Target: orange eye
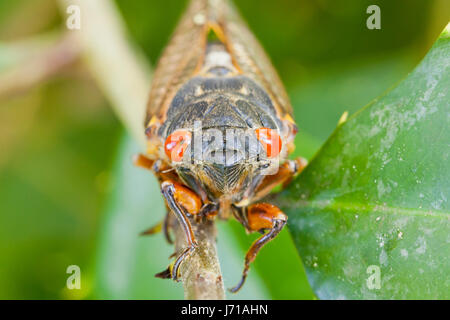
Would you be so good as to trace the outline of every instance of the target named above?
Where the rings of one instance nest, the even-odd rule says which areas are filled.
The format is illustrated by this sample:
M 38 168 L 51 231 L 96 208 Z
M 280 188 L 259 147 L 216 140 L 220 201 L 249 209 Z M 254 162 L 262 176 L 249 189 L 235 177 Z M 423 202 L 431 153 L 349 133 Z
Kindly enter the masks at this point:
M 268 158 L 274 158 L 278 156 L 281 151 L 282 147 L 282 142 L 277 130 L 268 128 L 259 128 L 255 130 L 256 136 L 259 141 L 263 146 L 266 152 Z
M 182 160 L 185 151 L 189 145 L 191 141 L 191 132 L 184 130 L 177 130 L 168 136 L 165 142 L 164 148 L 167 156 L 174 162 L 178 162 Z

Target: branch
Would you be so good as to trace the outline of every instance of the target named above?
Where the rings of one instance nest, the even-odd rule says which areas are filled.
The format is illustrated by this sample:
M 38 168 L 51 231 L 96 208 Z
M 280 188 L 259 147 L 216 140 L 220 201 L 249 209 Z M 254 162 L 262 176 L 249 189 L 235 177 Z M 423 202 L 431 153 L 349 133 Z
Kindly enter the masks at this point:
M 125 126 L 140 144 L 145 148 L 145 141 L 143 124 L 145 107 L 149 89 L 150 77 L 150 67 L 136 52 L 128 41 L 122 22 L 113 2 L 108 0 L 79 0 L 75 1 L 65 0 L 59 0 L 64 15 L 67 7 L 72 4 L 79 5 L 81 12 L 81 29 L 77 31 L 79 42 L 88 65 L 103 92 L 110 100 L 116 113 Z M 216 247 L 216 230 L 213 222 L 199 224 L 192 222 L 193 229 L 198 243 L 198 248 L 187 258 L 180 268 L 181 278 L 184 287 L 186 299 L 225 299 L 225 294 Z M 172 226 L 176 236 L 176 248 L 177 252 L 186 247 L 185 236 L 177 222 Z
M 210 300 L 220 300 L 225 298 L 224 286 L 217 254 L 216 243 L 216 230 L 214 222 L 210 221 L 204 222 L 200 224 L 196 223 L 191 219 L 192 227 L 197 240 L 198 246 L 194 252 L 189 256 L 185 260 L 180 267 L 181 279 L 183 283 L 185 294 L 185 299 Z M 185 235 L 178 222 L 174 221 L 172 226 L 175 231 L 176 241 L 175 240 L 176 252 L 179 252 L 186 247 Z

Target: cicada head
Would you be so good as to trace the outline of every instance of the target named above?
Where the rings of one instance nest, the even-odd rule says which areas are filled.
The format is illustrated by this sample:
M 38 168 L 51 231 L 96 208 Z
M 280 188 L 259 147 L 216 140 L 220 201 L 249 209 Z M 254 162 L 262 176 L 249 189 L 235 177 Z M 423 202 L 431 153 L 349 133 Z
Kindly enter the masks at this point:
M 228 197 L 235 201 L 239 201 L 254 187 L 258 184 L 265 175 L 276 173 L 283 147 L 282 140 L 277 129 L 260 127 L 256 129 L 230 128 L 211 128 L 199 130 L 179 129 L 171 133 L 167 138 L 165 144 L 165 151 L 179 175 L 187 184 L 197 191 L 203 190 L 210 198 L 215 199 L 223 197 Z
M 262 89 L 245 77 L 237 77 L 232 80 L 222 79 L 196 78 L 190 81 L 177 93 L 169 110 L 168 119 L 161 129 L 164 139 L 164 152 L 183 180 L 197 191 L 204 190 L 209 197 L 215 199 L 226 196 L 237 202 L 250 193 L 265 175 L 276 173 L 279 163 L 286 155 L 286 147 L 283 142 L 285 129 L 283 122 L 276 117 L 274 109 L 267 95 Z

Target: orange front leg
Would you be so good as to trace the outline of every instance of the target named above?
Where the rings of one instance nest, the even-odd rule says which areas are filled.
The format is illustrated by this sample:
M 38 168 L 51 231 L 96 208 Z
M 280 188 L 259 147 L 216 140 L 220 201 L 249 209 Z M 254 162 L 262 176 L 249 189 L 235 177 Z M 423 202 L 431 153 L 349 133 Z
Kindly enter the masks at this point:
M 178 183 L 166 179 L 161 185 L 161 190 L 168 206 L 176 217 L 185 234 L 187 246 L 169 267 L 162 272 L 157 274 L 156 276 L 162 278 L 172 278 L 174 281 L 178 279 L 179 268 L 184 259 L 189 256 L 196 247 L 197 243 L 188 216 L 197 214 L 201 211 L 202 205 L 201 199 L 190 189 Z
M 275 187 L 281 183 L 284 187 L 291 181 L 293 177 L 301 172 L 305 168 L 307 164 L 307 160 L 300 157 L 294 160 L 288 160 L 282 164 L 279 168 L 278 172 L 274 175 L 270 175 L 266 176 L 256 190 L 255 194 L 252 200 L 252 202 L 260 199 L 267 195 Z
M 247 209 L 247 229 L 250 231 L 257 231 L 264 234 L 254 242 L 246 254 L 244 268 L 241 280 L 238 285 L 229 290 L 235 294 L 243 285 L 245 281 L 251 264 L 255 259 L 258 253 L 264 245 L 276 237 L 283 228 L 287 220 L 287 216 L 276 206 L 266 203 L 251 204 Z M 265 234 L 264 232 L 268 230 Z
M 171 180 L 177 182 L 179 181 L 178 173 L 177 175 L 175 168 L 171 167 L 167 162 L 159 160 L 153 160 L 142 154 L 138 154 L 134 156 L 133 161 L 136 166 L 152 171 L 160 182 L 161 183 L 166 180 Z
M 155 162 L 155 160 L 152 160 L 142 154 L 137 154 L 133 156 L 133 161 L 134 165 L 148 170 L 153 170 L 153 166 Z
M 153 171 L 161 184 L 161 190 L 164 196 L 169 212 L 164 220 L 155 226 L 143 232 L 142 235 L 153 234 L 163 229 L 168 242 L 172 242 L 168 232 L 169 226 L 168 220 L 170 211 L 174 214 L 181 226 L 186 236 L 187 247 L 183 251 L 167 269 L 155 275 L 161 278 L 171 278 L 177 281 L 179 267 L 183 261 L 195 248 L 197 244 L 195 238 L 188 216 L 201 213 L 203 203 L 199 196 L 194 192 L 179 182 L 179 178 L 175 170 L 166 163 L 159 160 L 154 161 L 139 153 L 134 159 L 135 165 Z

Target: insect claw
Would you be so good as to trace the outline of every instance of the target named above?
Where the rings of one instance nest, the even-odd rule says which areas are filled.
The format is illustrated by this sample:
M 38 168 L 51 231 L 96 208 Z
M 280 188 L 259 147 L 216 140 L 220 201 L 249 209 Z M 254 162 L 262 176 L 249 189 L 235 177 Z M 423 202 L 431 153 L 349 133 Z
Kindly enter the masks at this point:
M 159 223 L 143 231 L 138 235 L 143 236 L 152 235 L 161 232 L 163 224 L 164 223 L 160 222 Z
M 228 291 L 232 293 L 237 293 L 242 287 L 245 282 L 247 275 L 248 274 L 244 274 L 241 279 L 239 283 L 234 287 L 230 288 L 228 288 Z
M 179 281 L 178 278 L 179 271 L 180 267 L 183 262 L 197 247 L 197 243 L 193 242 L 191 245 L 184 249 L 184 250 L 176 259 L 173 264 L 172 271 L 172 279 L 175 281 Z
M 172 277 L 170 267 L 169 267 L 163 271 L 156 274 L 155 273 L 155 277 L 163 279 L 170 279 Z
M 178 256 L 168 267 L 168 268 L 163 271 L 156 274 L 155 273 L 155 277 L 165 279 L 171 279 L 177 282 L 179 282 L 179 270 L 180 266 L 185 259 L 194 251 L 197 246 L 197 242 L 183 250 L 184 251 L 180 254 Z M 171 258 L 175 257 L 177 253 L 175 252 L 168 257 Z
M 229 290 L 230 292 L 234 293 L 238 292 L 243 285 L 245 281 L 250 268 L 250 264 L 254 261 L 257 255 L 263 246 L 277 236 L 286 223 L 287 217 L 278 207 L 267 203 L 259 203 L 249 206 L 247 213 L 248 225 L 250 231 L 257 231 L 263 234 L 262 236 L 253 242 L 245 257 L 244 267 L 241 280 L 237 285 Z M 268 229 L 267 233 L 263 232 Z
M 173 278 L 173 270 L 175 262 L 172 262 L 166 269 L 159 273 L 155 274 L 155 277 L 163 279 L 169 279 Z

